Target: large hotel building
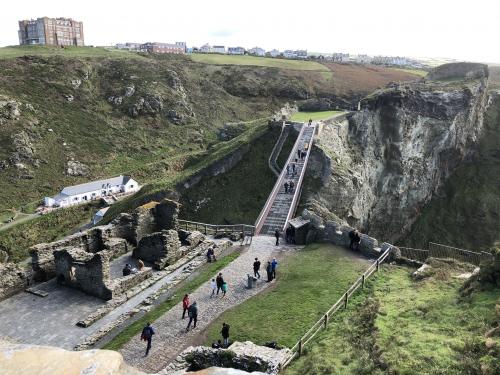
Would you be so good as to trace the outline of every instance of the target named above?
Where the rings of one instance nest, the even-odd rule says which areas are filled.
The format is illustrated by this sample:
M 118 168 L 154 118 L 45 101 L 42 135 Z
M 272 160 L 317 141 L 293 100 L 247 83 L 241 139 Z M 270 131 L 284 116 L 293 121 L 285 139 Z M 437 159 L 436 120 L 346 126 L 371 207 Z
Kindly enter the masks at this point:
M 21 45 L 56 45 L 67 46 L 71 45 L 76 46 L 83 46 L 84 44 L 83 23 L 67 18 L 52 18 L 45 17 L 34 20 L 25 20 L 19 21 L 19 41 Z

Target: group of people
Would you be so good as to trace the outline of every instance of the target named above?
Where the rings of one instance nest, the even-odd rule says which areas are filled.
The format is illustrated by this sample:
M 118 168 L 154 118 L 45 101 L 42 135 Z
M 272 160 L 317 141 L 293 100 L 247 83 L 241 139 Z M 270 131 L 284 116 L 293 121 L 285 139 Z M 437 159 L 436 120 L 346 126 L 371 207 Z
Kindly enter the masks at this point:
M 213 296 L 219 295 L 219 292 L 222 292 L 222 298 L 224 298 L 225 297 L 228 290 L 228 286 L 227 282 L 223 279 L 222 273 L 219 273 L 216 278 L 211 280 L 210 287 L 211 285 L 211 293 L 210 298 L 215 297 Z
M 267 282 L 271 282 L 272 280 L 276 278 L 276 271 L 278 264 L 276 258 L 273 258 L 272 261 L 268 261 L 266 267 L 267 278 Z M 261 261 L 257 258 L 255 258 L 255 260 L 253 264 L 254 277 L 260 279 L 261 275 L 260 274 Z
M 292 174 L 290 175 L 295 176 L 296 174 L 296 165 L 297 159 L 295 159 L 296 161 L 295 163 L 293 162 L 287 165 L 286 167 L 287 175 L 288 175 Z
M 297 151 L 297 155 L 298 159 L 303 160 L 304 160 L 305 157 L 307 153 L 305 150 L 299 149 Z M 299 160 L 295 159 L 296 162 Z
M 292 193 L 294 192 L 294 188 L 295 186 L 293 181 L 291 180 L 288 182 L 286 182 L 284 183 L 285 193 Z
M 196 328 L 197 321 L 198 315 L 198 311 L 197 302 L 195 301 L 191 304 L 190 305 L 189 295 L 187 294 L 186 293 L 182 301 L 183 312 L 182 315 L 182 319 L 185 319 L 186 311 L 188 314 L 189 321 L 185 332 L 189 331 L 191 324 L 194 323 L 192 328 Z
M 137 268 L 135 267 L 131 267 L 133 266 L 128 263 L 126 264 L 122 271 L 122 275 L 124 276 L 128 276 L 136 273 L 143 270 L 144 266 L 144 265 L 143 261 L 139 259 L 137 263 Z

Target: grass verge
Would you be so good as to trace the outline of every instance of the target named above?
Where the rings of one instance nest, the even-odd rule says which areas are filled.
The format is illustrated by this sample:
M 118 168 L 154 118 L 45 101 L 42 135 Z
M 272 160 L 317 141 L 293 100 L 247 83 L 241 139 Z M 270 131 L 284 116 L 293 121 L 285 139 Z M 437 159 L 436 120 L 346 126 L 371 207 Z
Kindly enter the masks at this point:
M 357 257 L 344 249 L 326 244 L 312 244 L 292 255 L 285 258 L 279 266 L 276 284 L 262 293 L 225 312 L 208 327 L 206 345 L 210 344 L 218 339 L 221 325 L 224 321 L 231 325 L 231 341 L 243 341 L 250 340 L 257 344 L 263 344 L 270 341 L 276 341 L 280 345 L 292 347 L 296 342 L 346 290 L 368 266 L 367 261 Z
M 297 112 L 292 115 L 291 120 L 294 121 L 301 122 L 305 122 L 311 119 L 314 121 L 324 120 L 332 117 L 339 114 L 343 113 L 343 111 L 321 111 L 317 112 Z
M 480 292 L 465 301 L 459 297 L 459 289 L 463 281 L 449 277 L 443 277 L 446 273 L 438 272 L 432 277 L 417 282 L 410 277 L 413 269 L 397 266 L 383 266 L 378 276 L 369 280 L 365 288 L 365 293 L 357 293 L 350 299 L 350 308 L 342 310 L 331 319 L 327 330 L 322 332 L 306 350 L 303 357 L 295 361 L 285 370 L 285 375 L 342 373 L 347 374 L 463 374 L 496 373 L 480 371 L 481 364 L 489 365 L 489 371 L 495 371 L 491 364 L 492 357 L 499 352 L 486 350 L 484 333 L 495 316 L 495 303 L 500 295 L 494 290 Z
M 241 253 L 237 251 L 219 259 L 216 263 L 207 264 L 195 277 L 179 287 L 171 297 L 157 305 L 154 309 L 148 312 L 128 326 L 110 341 L 102 347 L 103 349 L 116 350 L 120 349 L 135 336 L 140 333 L 147 322 L 153 322 L 164 314 L 181 301 L 184 294 L 188 294 L 210 280 L 217 272 L 225 267 L 235 260 Z

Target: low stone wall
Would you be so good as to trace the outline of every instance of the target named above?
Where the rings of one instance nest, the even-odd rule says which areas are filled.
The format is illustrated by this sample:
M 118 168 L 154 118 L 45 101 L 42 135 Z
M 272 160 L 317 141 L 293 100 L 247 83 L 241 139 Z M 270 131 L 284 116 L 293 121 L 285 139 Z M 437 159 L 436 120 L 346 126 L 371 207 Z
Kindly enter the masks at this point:
M 146 268 L 146 266 L 143 270 L 136 273 L 113 280 L 111 287 L 112 287 L 112 292 L 113 296 L 125 294 L 129 291 L 134 287 L 147 279 L 151 278 L 153 276 L 153 272 L 151 268 Z
M 29 281 L 31 276 L 30 272 L 21 266 L 17 264 L 13 263 L 0 263 L 0 301 L 20 292 L 21 292 L 29 285 Z
M 161 373 L 166 375 L 185 371 L 195 371 L 213 367 L 232 368 L 250 372 L 256 371 L 261 373 L 277 375 L 282 365 L 290 354 L 290 350 L 286 348 L 278 350 L 262 346 L 257 345 L 249 341 L 244 342 L 235 342 L 226 349 L 215 349 L 203 346 L 193 347 L 189 347 L 178 356 L 175 362 L 172 363 Z
M 153 233 L 146 235 L 140 240 L 138 245 L 133 252 L 133 257 L 153 264 L 153 267 L 158 270 L 163 269 L 165 266 L 174 262 L 182 256 L 181 247 L 181 243 L 179 240 L 179 236 L 176 230 L 164 230 L 164 231 Z

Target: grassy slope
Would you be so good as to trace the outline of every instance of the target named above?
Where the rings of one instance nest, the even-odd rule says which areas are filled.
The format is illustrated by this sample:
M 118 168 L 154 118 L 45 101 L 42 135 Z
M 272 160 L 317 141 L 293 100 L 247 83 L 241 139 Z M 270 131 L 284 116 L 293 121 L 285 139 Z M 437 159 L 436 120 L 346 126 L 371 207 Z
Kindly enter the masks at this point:
M 339 114 L 344 113 L 341 111 L 320 111 L 316 112 L 297 112 L 293 114 L 291 119 L 292 121 L 305 122 L 311 119 L 314 121 L 324 120 Z
M 192 54 L 190 56 L 193 61 L 207 64 L 226 65 L 242 65 L 259 66 L 279 68 L 284 69 L 299 70 L 328 71 L 328 68 L 317 62 L 313 61 L 304 61 L 287 59 L 283 59 L 264 57 L 260 57 L 244 55 L 243 56 L 235 55 L 209 54 Z
M 223 314 L 209 326 L 206 345 L 219 338 L 219 332 L 223 321 L 231 325 L 231 340 L 243 341 L 248 340 L 261 344 L 270 341 L 275 341 L 282 345 L 292 347 L 296 342 L 346 290 L 368 266 L 366 261 L 354 257 L 345 250 L 331 245 L 321 244 L 312 244 L 295 254 L 287 257 L 279 266 L 276 284 L 269 289 L 228 311 Z
M 181 286 L 175 289 L 175 293 L 168 299 L 158 304 L 150 311 L 145 314 L 128 326 L 110 341 L 102 347 L 103 349 L 118 350 L 129 341 L 141 332 L 147 322 L 153 322 L 168 311 L 180 301 L 185 294 L 189 294 L 194 290 L 210 280 L 220 270 L 236 259 L 241 254 L 238 252 L 234 252 L 220 259 L 216 262 L 207 264 L 202 268 L 196 276 L 185 283 L 182 283 Z
M 229 172 L 207 179 L 183 193 L 181 200 L 182 206 L 180 216 L 184 219 L 218 224 L 235 223 L 253 224 L 261 210 L 275 182 L 276 178 L 268 166 L 268 159 L 279 134 L 279 129 L 269 130 L 260 138 L 252 142 L 250 150 L 243 158 L 239 164 Z M 295 138 L 290 136 L 282 149 L 282 155 L 288 156 Z
M 479 374 L 480 361 L 486 363 L 493 360 L 492 354 L 481 359 L 478 358 L 485 354 L 484 343 L 484 334 L 495 315 L 495 302 L 499 296 L 498 291 L 487 291 L 478 293 L 469 300 L 459 300 L 458 290 L 462 282 L 456 279 L 437 279 L 431 278 L 421 281 L 413 281 L 410 276 L 412 269 L 396 266 L 384 266 L 378 276 L 368 281 L 365 293 L 357 294 L 352 298 L 350 308 L 343 310 L 331 319 L 328 330 L 319 335 L 303 357 L 295 362 L 285 371 L 285 375 L 338 373 L 347 374 L 384 374 L 388 373 L 407 374 Z M 474 347 L 477 355 L 469 350 Z
M 67 47 L 63 48 L 52 46 L 11 46 L 0 48 L 0 59 L 9 59 L 27 55 L 36 56 L 54 56 L 54 55 L 70 57 L 100 57 L 125 58 L 140 59 L 144 57 L 139 54 L 130 52 L 126 50 L 120 50 L 111 48 L 93 47 Z
M 9 254 L 9 260 L 15 262 L 21 261 L 29 256 L 28 251 L 30 247 L 36 244 L 46 242 L 51 242 L 61 238 L 70 233 L 76 228 L 88 223 L 99 208 L 97 204 L 87 204 L 64 209 L 58 210 L 7 229 L 0 231 L 0 249 L 7 251 Z
M 464 164 L 458 168 L 445 184 L 441 193 L 434 198 L 424 209 L 420 217 L 414 225 L 410 234 L 403 242 L 406 246 L 426 248 L 429 241 L 445 243 L 459 247 L 480 250 L 486 250 L 492 247 L 496 241 L 500 240 L 500 155 L 499 151 L 500 137 L 500 98 L 497 98 L 488 111 L 485 117 L 485 132 L 480 142 L 478 155 L 469 163 Z

